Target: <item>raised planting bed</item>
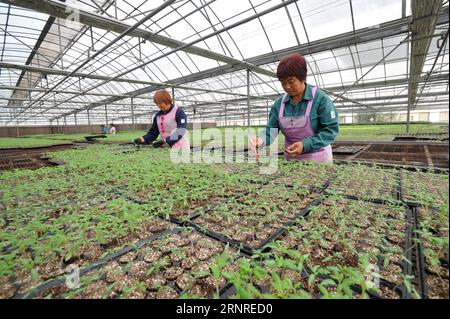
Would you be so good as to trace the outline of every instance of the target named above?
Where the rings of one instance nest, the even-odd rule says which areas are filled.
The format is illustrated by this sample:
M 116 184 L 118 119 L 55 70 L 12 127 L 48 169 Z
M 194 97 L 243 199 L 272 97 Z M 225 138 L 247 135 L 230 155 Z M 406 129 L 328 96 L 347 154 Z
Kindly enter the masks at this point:
M 93 199 L 92 205 L 67 206 L 54 211 L 44 212 L 37 210 L 34 214 L 21 216 L 17 215 L 13 218 L 3 212 L 1 218 L 1 227 L 0 231 L 2 259 L 0 276 L 3 283 L 0 297 L 7 298 L 22 294 L 31 288 L 62 275 L 69 265 L 81 267 L 88 265 L 106 254 L 109 254 L 150 235 L 162 232 L 171 228 L 171 224 L 149 213 L 145 206 L 119 199 L 109 199 L 104 197 L 105 203 L 97 198 Z
M 448 174 L 437 174 L 421 172 L 407 172 L 403 171 L 401 174 L 401 199 L 410 205 L 415 206 L 419 205 L 422 206 L 430 206 L 438 208 L 443 205 L 449 206 L 449 178 Z
M 233 270 L 233 260 L 239 256 L 237 251 L 198 233 L 191 229 L 183 228 L 155 237 L 124 254 L 118 255 L 88 272 L 81 271 L 80 287 L 72 290 L 62 282 L 57 286 L 52 287 L 34 296 L 38 298 L 115 298 L 160 299 L 189 298 L 218 298 L 228 287 L 227 282 L 222 274 Z
M 253 256 L 254 261 L 247 268 L 252 269 L 251 274 L 230 280 L 238 286 L 237 295 L 242 297 L 240 291 L 245 291 L 248 298 L 260 297 L 299 298 L 404 298 L 410 297 L 411 281 L 410 253 L 411 247 L 411 221 L 406 208 L 401 206 L 383 205 L 362 201 L 355 201 L 337 197 L 325 198 L 323 203 L 311 208 L 309 214 L 302 218 L 277 240 L 269 245 L 273 249 L 269 252 L 261 252 Z M 367 277 L 375 272 L 381 278 L 379 287 Z
M 251 254 L 255 249 L 259 249 L 278 236 L 284 231 L 284 226 L 288 225 L 295 218 L 305 213 L 307 207 L 316 203 L 317 193 L 307 188 L 298 188 L 277 184 L 275 180 L 257 190 L 253 190 L 247 194 L 230 200 L 225 203 L 220 205 L 198 217 L 193 219 L 191 224 L 198 229 L 220 240 L 241 246 L 244 251 Z
M 399 200 L 399 188 L 398 173 L 394 170 L 387 170 L 368 167 L 364 165 L 340 165 L 335 168 L 336 172 L 332 179 L 327 191 L 332 194 L 340 194 L 352 199 L 359 199 L 372 201 L 381 203 L 386 202 L 391 202 Z
M 448 206 L 437 210 L 421 207 L 417 207 L 413 209 L 417 227 L 414 233 L 414 240 L 417 245 L 417 256 L 418 260 L 417 267 L 417 271 L 419 276 L 418 281 L 421 288 L 421 293 L 423 298 L 438 299 L 449 299 L 449 215 Z

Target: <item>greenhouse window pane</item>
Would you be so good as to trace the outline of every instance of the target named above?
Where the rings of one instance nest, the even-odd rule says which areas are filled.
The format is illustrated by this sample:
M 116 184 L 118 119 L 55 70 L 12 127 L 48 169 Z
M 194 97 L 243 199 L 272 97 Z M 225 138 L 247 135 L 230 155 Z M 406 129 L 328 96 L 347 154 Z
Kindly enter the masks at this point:
M 294 32 L 289 21 L 288 17 L 284 8 L 275 11 L 266 15 L 261 18 L 262 23 L 267 33 L 272 47 L 275 51 L 278 50 L 297 45 L 297 43 Z
M 392 51 L 389 56 L 384 60 L 387 61 L 393 61 L 401 59 L 406 59 L 408 55 L 408 46 L 406 42 L 402 44 L 394 50 L 394 49 L 403 39 L 402 37 L 398 37 L 395 41 L 388 41 L 385 39 L 383 39 L 383 43 L 385 55 Z
M 375 41 L 373 42 L 361 44 L 357 44 L 359 59 L 362 65 L 368 65 L 375 64 L 379 62 L 383 59 L 383 52 L 381 48 L 381 41 Z
M 341 85 L 342 82 L 341 79 L 339 72 L 333 72 L 331 73 L 327 73 L 321 74 L 321 77 L 323 81 L 325 86 L 332 86 Z
M 401 78 L 405 78 L 406 76 L 407 61 L 402 61 L 400 62 L 390 63 L 386 64 L 386 78 L 388 79 Z
M 353 70 L 344 70 L 346 71 L 341 71 L 341 75 L 343 80 L 344 85 L 353 84 L 356 80 L 355 71 Z
M 349 2 L 346 0 L 332 2 L 325 0 L 308 0 L 306 1 L 302 1 L 299 5 L 305 25 L 306 31 L 308 34 L 310 42 L 335 35 L 351 31 L 353 30 Z M 329 18 L 333 16 L 333 20 Z
M 375 26 L 381 23 L 401 18 L 402 16 L 402 0 L 378 0 L 374 1 L 366 0 L 352 0 L 352 4 L 353 8 L 355 23 L 355 29 L 359 29 L 372 26 Z
M 385 78 L 384 66 L 383 65 L 379 65 L 372 69 L 372 67 L 367 67 L 363 68 L 363 74 L 367 74 L 364 77 L 364 81 L 375 81 L 384 80 Z M 371 70 L 370 71 L 370 72 L 367 71 Z
M 244 58 L 248 58 L 260 55 L 271 51 L 268 41 L 263 32 L 261 32 L 261 26 L 258 20 L 253 20 L 245 24 L 230 30 L 230 34 L 237 44 L 240 50 L 244 56 Z
M 317 66 L 320 72 L 323 72 L 334 71 L 338 70 L 338 67 L 336 63 L 336 60 L 333 55 L 332 52 L 329 51 L 318 54 L 316 54 L 313 56 Z
M 354 68 L 354 63 L 349 48 L 342 48 L 334 50 L 334 54 L 336 57 L 339 68 L 342 69 Z

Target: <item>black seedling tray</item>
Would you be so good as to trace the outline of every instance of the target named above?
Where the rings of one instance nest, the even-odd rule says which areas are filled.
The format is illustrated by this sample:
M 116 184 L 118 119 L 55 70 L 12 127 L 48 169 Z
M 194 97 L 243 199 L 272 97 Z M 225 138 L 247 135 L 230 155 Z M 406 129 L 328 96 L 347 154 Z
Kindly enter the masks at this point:
M 110 262 L 115 260 L 132 251 L 138 251 L 145 246 L 167 235 L 180 233 L 184 230 L 181 228 L 173 228 L 145 238 L 138 241 L 136 244 L 125 247 L 117 252 L 104 257 L 94 262 L 87 266 L 80 269 L 79 273 L 80 277 L 96 269 L 101 268 Z M 56 278 L 52 279 L 36 287 L 29 290 L 23 294 L 17 294 L 12 298 L 17 299 L 24 299 L 33 298 L 40 294 L 65 283 L 66 279 L 65 274 Z M 229 290 L 232 284 L 228 282 L 219 290 L 219 298 L 225 298 L 224 293 Z M 169 282 L 167 285 L 175 289 L 180 294 L 183 292 L 173 282 Z M 240 253 L 234 260 L 241 258 L 245 258 L 244 254 Z M 204 235 L 194 229 L 192 230 L 199 234 Z M 172 262 L 175 264 L 179 264 L 179 262 Z
M 404 208 L 406 209 L 406 227 L 404 247 L 403 251 L 404 259 L 401 263 L 395 262 L 395 264 L 401 267 L 403 271 L 403 275 L 408 276 L 413 276 L 413 250 L 414 248 L 412 238 L 413 234 L 414 218 L 412 211 L 408 208 Z M 380 285 L 382 285 L 396 291 L 401 294 L 401 299 L 410 299 L 411 295 L 404 285 L 405 284 L 397 285 L 384 279 L 380 279 Z M 383 262 L 382 258 L 379 258 L 379 262 L 378 264 L 379 268 L 383 268 L 382 262 Z M 371 293 L 373 296 L 383 298 L 375 293 Z
M 414 218 L 414 226 L 415 230 L 413 235 L 416 240 L 415 252 L 414 274 L 416 278 L 416 283 L 418 287 L 421 298 L 428 299 L 429 287 L 427 283 L 427 272 L 425 268 L 426 264 L 423 245 L 420 234 L 417 230 L 420 230 L 419 217 L 420 211 L 420 207 L 412 207 L 411 210 L 413 214 Z M 440 259 L 441 266 L 448 268 L 448 260 Z
M 80 277 L 87 273 L 98 268 L 100 268 L 109 262 L 119 258 L 129 252 L 138 249 L 144 245 L 149 243 L 167 234 L 172 233 L 172 229 L 167 230 L 142 239 L 133 245 L 127 246 L 123 248 L 117 252 L 106 256 L 80 269 Z M 21 294 L 17 294 L 12 298 L 17 299 L 25 299 L 32 298 L 43 292 L 61 285 L 65 283 L 66 279 L 66 275 L 62 275 L 58 277 L 51 279 L 36 287 L 32 288 L 25 293 Z
M 192 220 L 210 211 L 216 207 L 220 205 L 224 204 L 233 199 L 237 199 L 250 193 L 250 191 L 246 191 L 232 196 L 222 198 L 218 202 L 206 207 L 197 212 L 194 212 L 182 218 L 176 217 L 170 214 L 166 215 L 167 214 L 158 214 L 158 216 L 164 219 L 174 223 L 178 225 L 183 226 L 187 225 L 187 222 Z M 120 196 L 125 199 L 141 205 L 148 204 L 148 201 L 142 201 L 129 196 L 124 194 L 126 192 L 119 188 L 113 188 L 114 192 Z M 269 184 L 272 180 L 277 177 L 274 177 L 262 182 L 255 182 L 254 184 L 262 186 Z
M 362 165 L 384 169 L 405 170 L 415 172 L 419 171 L 424 172 L 432 172 L 436 174 L 444 174 L 449 175 L 449 169 L 433 167 L 413 166 L 409 165 L 391 164 L 362 161 L 352 160 L 351 161 L 345 160 L 334 160 L 333 162 L 338 165 L 347 165 L 350 163 Z
M 286 227 L 293 225 L 299 217 L 303 217 L 307 215 L 310 211 L 311 207 L 319 205 L 322 201 L 319 199 L 314 199 L 304 208 L 299 211 L 299 213 L 294 216 L 291 221 L 288 222 L 282 227 L 273 233 L 271 235 L 255 248 L 251 248 L 240 241 L 233 239 L 229 237 L 207 229 L 207 228 L 200 226 L 195 223 L 195 219 L 201 215 L 195 217 L 188 222 L 188 226 L 189 225 L 197 230 L 214 238 L 217 240 L 227 243 L 236 247 L 240 247 L 243 252 L 249 255 L 253 255 L 257 251 L 261 250 L 268 244 L 274 241 L 280 237 L 287 229 Z M 320 187 L 310 187 L 310 193 L 316 192 L 318 196 L 324 192 L 330 184 L 330 180 L 328 180 Z M 243 194 L 238 197 L 247 195 Z
M 416 207 L 419 208 L 423 206 L 420 202 L 410 201 L 405 199 L 405 195 L 402 179 L 403 181 L 402 174 L 400 171 L 399 176 L 399 200 L 409 207 L 414 208 L 412 207 Z M 432 205 L 427 207 L 432 210 L 436 210 L 440 209 L 436 206 Z
M 251 248 L 240 241 L 234 239 L 230 237 L 210 230 L 205 227 L 200 226 L 195 223 L 195 219 L 186 223 L 190 226 L 202 233 L 224 243 L 230 244 L 234 247 L 240 247 L 241 251 L 250 256 L 254 254 L 262 249 L 268 244 L 279 238 L 287 229 L 290 226 L 295 223 L 295 219 L 306 216 L 309 212 L 311 207 L 318 205 L 321 201 L 319 199 L 315 199 L 308 204 L 305 208 L 301 209 L 299 213 L 294 216 L 291 221 L 288 222 L 282 227 L 277 230 L 255 248 Z

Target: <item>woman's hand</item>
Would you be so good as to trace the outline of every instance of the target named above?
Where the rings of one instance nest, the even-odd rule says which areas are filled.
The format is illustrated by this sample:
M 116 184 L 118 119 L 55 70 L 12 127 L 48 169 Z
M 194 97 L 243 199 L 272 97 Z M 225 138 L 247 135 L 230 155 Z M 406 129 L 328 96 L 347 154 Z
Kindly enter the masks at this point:
M 285 150 L 289 157 L 296 157 L 302 154 L 303 150 L 304 147 L 302 142 L 296 142 L 287 147 Z
M 263 140 L 260 138 L 256 137 L 252 137 L 250 140 L 250 144 L 249 146 L 250 150 L 251 150 L 255 153 L 257 153 L 257 148 L 258 148 L 263 145 Z
M 132 144 L 144 144 L 145 142 L 145 141 L 143 137 L 139 137 L 131 141 L 134 143 Z

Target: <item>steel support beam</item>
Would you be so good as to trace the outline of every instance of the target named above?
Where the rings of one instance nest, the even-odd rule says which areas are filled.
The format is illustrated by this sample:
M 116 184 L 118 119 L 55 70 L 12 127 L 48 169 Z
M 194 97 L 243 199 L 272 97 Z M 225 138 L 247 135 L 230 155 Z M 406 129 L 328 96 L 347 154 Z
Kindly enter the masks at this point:
M 247 122 L 249 128 L 250 126 L 250 70 L 247 69 Z
M 426 1 L 420 0 L 412 0 L 411 4 L 412 10 L 412 15 L 413 19 L 411 25 L 411 42 L 410 75 L 412 79 L 411 88 L 411 106 L 415 103 L 418 86 L 416 83 L 422 72 L 425 62 L 427 54 L 429 50 L 432 38 L 430 37 L 435 34 L 436 27 L 439 23 L 439 14 L 441 11 L 443 0 L 430 0 Z
M 68 18 L 72 12 L 77 12 L 81 23 L 112 32 L 121 33 L 128 29 L 130 26 L 116 19 L 77 9 L 60 2 L 45 0 L 36 1 L 30 0 L 0 0 L 1 2 L 27 8 L 39 12 L 64 19 Z M 249 63 L 194 46 L 189 46 L 182 49 L 182 51 L 207 58 L 216 60 L 231 65 L 239 65 L 245 68 L 250 68 L 252 71 L 263 74 L 270 75 L 271 72 L 256 66 Z M 142 38 L 161 45 L 175 49 L 186 45 L 186 43 L 166 37 L 138 28 L 128 33 L 128 36 Z M 260 13 L 253 18 L 257 18 L 259 15 L 266 14 L 289 5 L 298 0 L 290 0 L 279 4 Z

